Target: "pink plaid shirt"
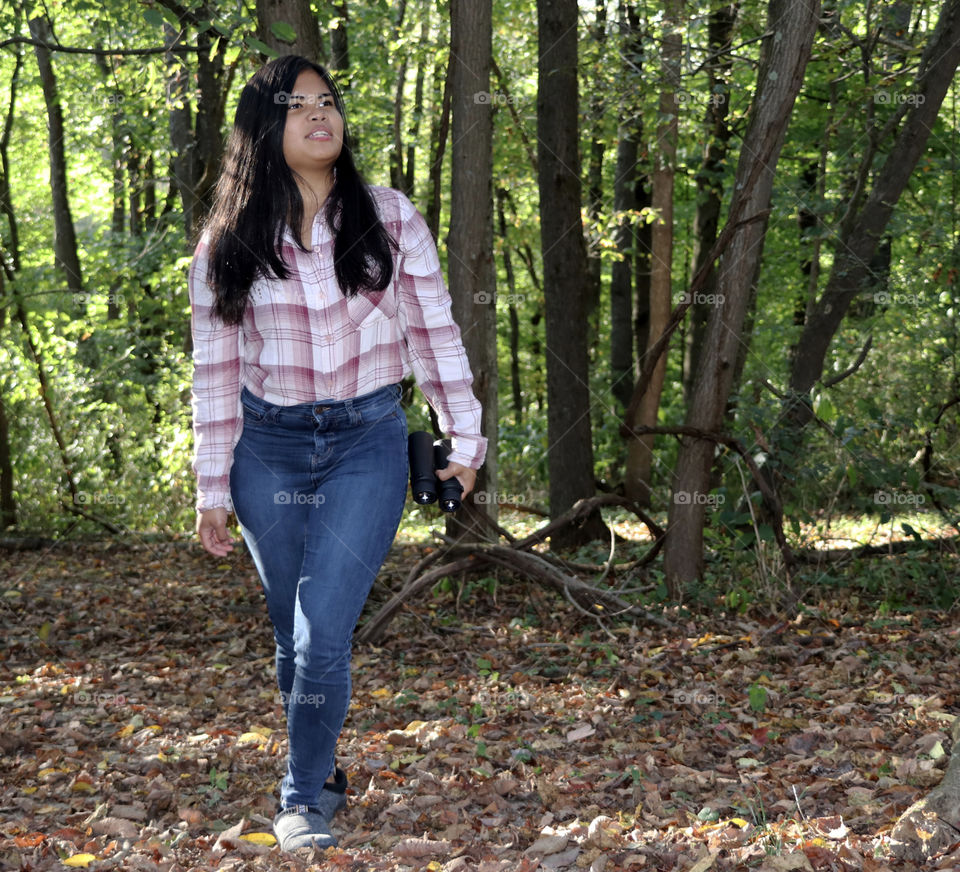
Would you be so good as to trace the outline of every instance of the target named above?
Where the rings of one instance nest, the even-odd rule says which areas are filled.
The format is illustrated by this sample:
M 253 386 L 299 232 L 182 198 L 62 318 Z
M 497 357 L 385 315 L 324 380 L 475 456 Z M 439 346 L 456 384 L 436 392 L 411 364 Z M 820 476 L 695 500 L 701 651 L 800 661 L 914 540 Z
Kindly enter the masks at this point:
M 333 239 L 321 213 L 313 223 L 311 252 L 302 252 L 288 230 L 282 242 L 283 259 L 292 269 L 288 280 L 258 279 L 253 285 L 242 325 L 226 326 L 213 314 L 214 295 L 207 283 L 207 247 L 204 239 L 198 245 L 189 271 L 194 367 L 193 391 L 194 468 L 198 481 L 197 509 L 230 508 L 229 473 L 243 424 L 241 387 L 277 406 L 354 398 L 398 382 L 411 373 L 437 413 L 441 429 L 452 437 L 451 461 L 478 469 L 485 457 L 486 439 L 480 434 L 481 406 L 472 393 L 472 373 L 451 308 L 434 241 L 422 216 L 402 193 L 388 188 L 371 188 L 386 229 L 399 244 L 392 281 L 383 292 L 343 297 L 333 270 Z

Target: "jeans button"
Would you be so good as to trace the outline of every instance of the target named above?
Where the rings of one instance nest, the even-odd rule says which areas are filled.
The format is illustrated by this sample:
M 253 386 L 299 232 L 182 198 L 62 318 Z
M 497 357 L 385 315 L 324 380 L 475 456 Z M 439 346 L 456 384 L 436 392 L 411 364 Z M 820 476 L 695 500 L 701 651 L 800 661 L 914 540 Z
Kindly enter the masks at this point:
M 314 407 L 314 413 L 318 415 L 323 413 L 327 410 L 326 406 L 318 405 Z

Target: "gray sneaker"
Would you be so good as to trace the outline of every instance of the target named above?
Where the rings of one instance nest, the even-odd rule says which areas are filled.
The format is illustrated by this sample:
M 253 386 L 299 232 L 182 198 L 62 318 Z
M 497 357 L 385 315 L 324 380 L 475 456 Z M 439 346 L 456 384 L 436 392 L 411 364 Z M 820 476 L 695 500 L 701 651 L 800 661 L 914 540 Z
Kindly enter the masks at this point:
M 337 812 L 346 806 L 347 777 L 343 770 L 335 768 L 334 783 L 325 785 L 315 806 L 298 805 L 279 810 L 274 820 L 273 830 L 282 851 L 289 851 L 314 845 L 321 848 L 336 846 L 338 842 L 329 829 L 329 822 Z
M 295 805 L 282 810 L 274 817 L 273 830 L 282 851 L 291 851 L 298 848 L 315 846 L 325 848 L 337 845 L 337 839 L 330 833 L 328 820 L 318 808 L 302 805 Z

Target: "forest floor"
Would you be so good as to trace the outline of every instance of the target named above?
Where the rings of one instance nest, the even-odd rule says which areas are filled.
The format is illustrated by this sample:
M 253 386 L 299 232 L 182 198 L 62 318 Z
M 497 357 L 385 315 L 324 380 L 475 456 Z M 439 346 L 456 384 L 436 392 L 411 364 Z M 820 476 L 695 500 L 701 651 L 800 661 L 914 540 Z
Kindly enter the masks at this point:
M 334 821 L 339 848 L 282 855 L 269 834 L 286 748 L 282 711 L 273 684 L 272 639 L 254 570 L 242 547 L 219 562 L 188 541 L 68 544 L 0 557 L 0 781 L 0 869 L 273 870 L 418 870 L 532 872 L 536 870 L 881 870 L 910 868 L 888 857 L 889 832 L 900 814 L 943 777 L 960 689 L 960 627 L 954 613 L 876 610 L 843 596 L 804 605 L 796 619 L 705 611 L 663 613 L 676 627 L 612 624 L 609 633 L 553 593 L 518 580 L 468 582 L 420 596 L 395 619 L 380 647 L 361 645 L 355 650 L 353 701 L 337 758 L 350 777 L 349 805 Z M 381 603 L 428 546 L 398 541 L 372 599 Z M 933 859 L 926 868 L 960 868 L 960 851 Z

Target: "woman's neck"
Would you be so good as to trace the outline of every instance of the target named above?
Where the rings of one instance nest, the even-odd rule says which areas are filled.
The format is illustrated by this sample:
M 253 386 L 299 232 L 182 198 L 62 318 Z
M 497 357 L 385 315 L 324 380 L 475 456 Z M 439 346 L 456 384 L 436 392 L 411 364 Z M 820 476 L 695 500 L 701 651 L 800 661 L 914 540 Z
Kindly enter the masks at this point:
M 322 207 L 333 186 L 332 173 L 321 177 L 297 180 L 303 205 L 303 214 L 302 225 L 300 229 L 302 244 L 309 249 L 312 245 L 311 231 L 315 217 Z

